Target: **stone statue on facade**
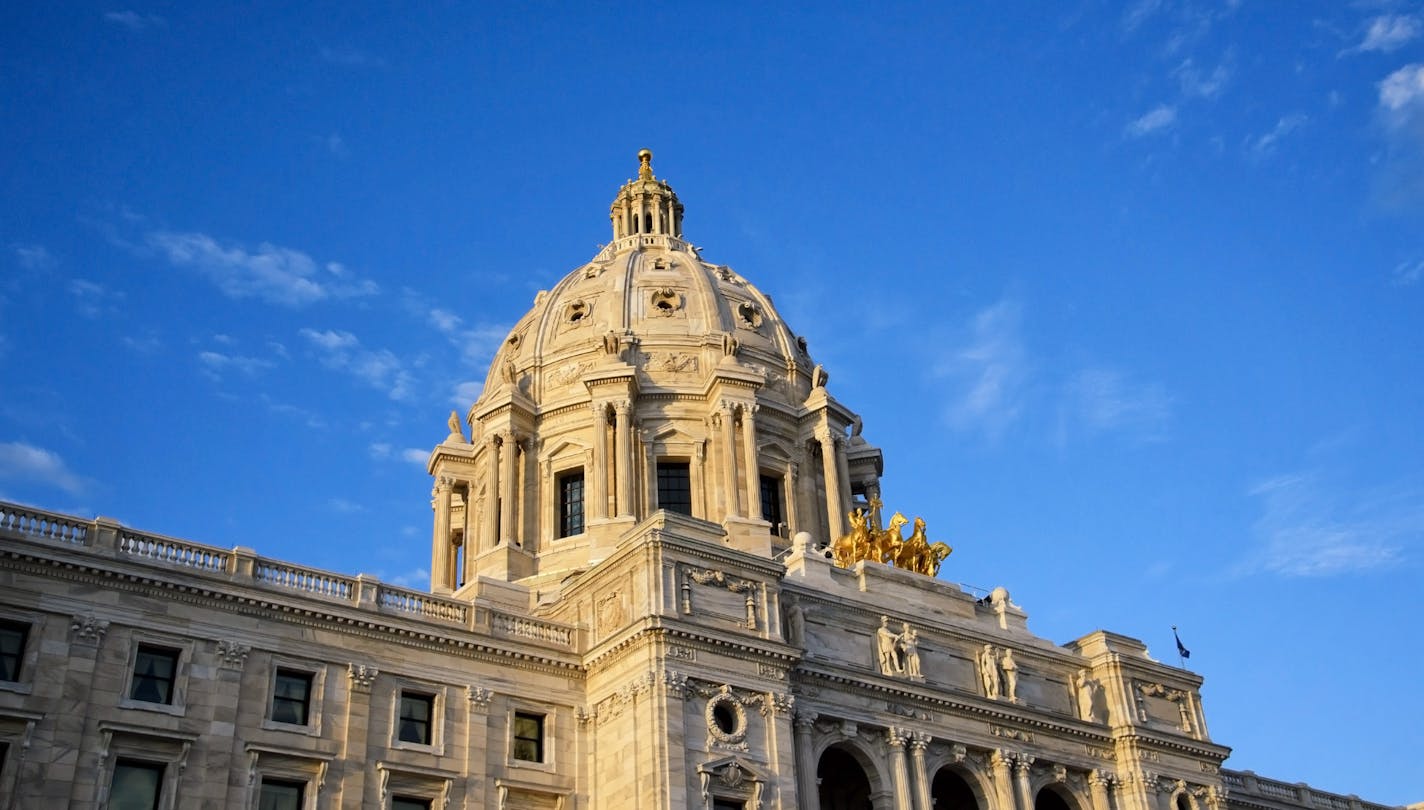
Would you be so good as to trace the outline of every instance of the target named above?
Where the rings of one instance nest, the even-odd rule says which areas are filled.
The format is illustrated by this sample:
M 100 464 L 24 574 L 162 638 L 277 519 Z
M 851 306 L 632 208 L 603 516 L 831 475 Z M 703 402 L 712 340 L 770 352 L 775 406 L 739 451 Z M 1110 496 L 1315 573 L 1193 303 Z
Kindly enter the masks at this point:
M 465 443 L 465 438 L 457 410 L 452 410 L 447 423 L 450 431 L 447 441 L 452 440 L 458 440 L 459 443 Z
M 1012 650 L 1006 648 L 999 662 L 999 666 L 1003 674 L 1003 686 L 1004 696 L 1011 702 L 1017 703 L 1019 700 L 1016 693 L 1018 680 L 1017 672 L 1018 666 L 1012 655 Z
M 1073 680 L 1077 700 L 1080 719 L 1089 722 L 1097 722 L 1097 718 L 1094 703 L 1100 686 L 1098 682 L 1091 677 L 1088 669 L 1080 669 Z
M 1000 696 L 1002 686 L 997 656 L 994 647 L 990 644 L 985 644 L 979 655 L 979 667 L 981 682 L 986 697 L 997 700 Z
M 922 679 L 920 660 L 918 652 L 918 633 L 906 622 L 901 624 L 903 632 L 898 636 L 897 641 L 898 652 L 902 660 L 904 674 L 910 678 L 916 680 Z
M 899 675 L 904 673 L 897 651 L 899 636 L 890 629 L 888 616 L 882 616 L 879 628 L 876 632 L 876 647 L 880 671 L 885 675 Z
M 805 611 L 796 597 L 790 597 L 787 611 L 786 636 L 789 643 L 798 646 L 805 645 Z

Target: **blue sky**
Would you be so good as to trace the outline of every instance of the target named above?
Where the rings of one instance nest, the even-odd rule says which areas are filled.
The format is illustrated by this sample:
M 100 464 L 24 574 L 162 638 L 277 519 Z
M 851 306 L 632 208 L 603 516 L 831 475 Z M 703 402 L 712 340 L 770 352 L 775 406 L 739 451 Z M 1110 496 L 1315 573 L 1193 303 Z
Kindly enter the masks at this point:
M 0 497 L 320 566 L 420 584 L 429 558 L 429 481 L 422 466 L 451 409 L 470 406 L 494 347 L 534 298 L 608 241 L 607 206 L 646 146 L 687 207 L 686 236 L 766 290 L 832 376 L 830 392 L 866 417 L 865 435 L 886 451 L 886 506 L 926 517 L 931 537 L 956 547 L 942 576 L 981 587 L 1008 586 L 1039 634 L 1063 642 L 1101 627 L 1143 638 L 1161 660 L 1174 661 L 1170 625 L 1192 649 L 1213 738 L 1237 749 L 1228 765 L 1388 803 L 1417 802 L 1424 547 L 1424 9 L 1420 3 L 1112 2 L 981 4 L 942 12 L 931 6 L 641 4 L 584 12 L 519 4 L 126 4 L 10 3 L 0 15 Z

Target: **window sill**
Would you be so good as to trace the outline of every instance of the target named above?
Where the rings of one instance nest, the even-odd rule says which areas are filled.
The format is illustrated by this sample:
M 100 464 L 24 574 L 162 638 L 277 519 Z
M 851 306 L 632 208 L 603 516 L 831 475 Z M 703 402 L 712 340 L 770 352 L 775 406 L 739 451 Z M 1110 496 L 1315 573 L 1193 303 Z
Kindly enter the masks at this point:
M 153 712 L 179 717 L 185 716 L 186 708 L 183 704 L 166 704 L 135 700 L 131 698 L 122 698 L 118 704 L 119 708 Z
M 299 724 L 287 723 L 264 718 L 261 725 L 264 730 L 284 732 L 314 737 L 322 736 L 319 724 Z
M 32 693 L 33 689 L 33 685 L 29 682 L 11 681 L 0 681 L 0 691 L 28 695 Z

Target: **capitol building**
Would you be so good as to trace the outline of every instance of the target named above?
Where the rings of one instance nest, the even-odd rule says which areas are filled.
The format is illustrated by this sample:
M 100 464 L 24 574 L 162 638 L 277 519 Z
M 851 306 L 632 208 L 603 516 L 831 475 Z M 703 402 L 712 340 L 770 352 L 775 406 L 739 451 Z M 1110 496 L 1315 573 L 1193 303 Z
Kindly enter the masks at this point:
M 637 176 L 618 189 L 610 208 L 611 242 L 535 299 L 498 348 L 479 398 L 440 429 L 427 466 L 432 479 L 431 588 L 419 590 L 127 526 L 0 502 L 0 810 L 335 810 L 516 810 L 1386 810 L 1379 805 L 1222 767 L 1231 748 L 1211 737 L 1198 674 L 1152 659 L 1141 641 L 1099 630 L 1062 644 L 1035 636 L 1008 588 L 973 594 L 935 575 L 952 551 L 880 486 L 886 451 L 872 443 L 873 429 L 828 391 L 829 376 L 765 291 L 683 239 L 684 204 L 641 151 Z

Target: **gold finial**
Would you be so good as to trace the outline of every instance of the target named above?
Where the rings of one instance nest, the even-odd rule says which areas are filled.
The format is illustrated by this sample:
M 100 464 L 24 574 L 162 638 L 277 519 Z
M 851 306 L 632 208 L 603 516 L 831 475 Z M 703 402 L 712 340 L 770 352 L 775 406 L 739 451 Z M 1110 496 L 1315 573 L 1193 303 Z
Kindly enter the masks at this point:
M 640 162 L 639 175 L 639 180 L 653 180 L 653 173 L 651 167 L 652 152 L 647 149 L 643 149 L 638 152 L 638 158 Z

